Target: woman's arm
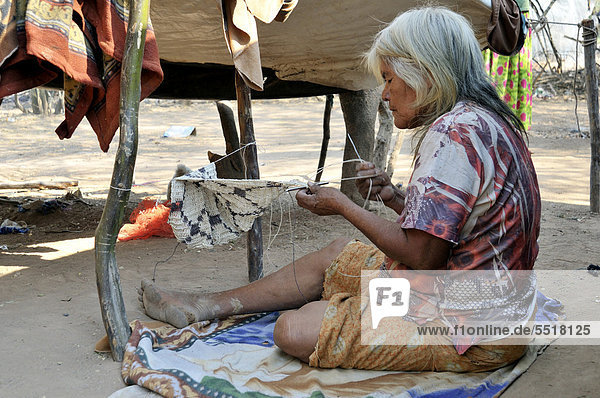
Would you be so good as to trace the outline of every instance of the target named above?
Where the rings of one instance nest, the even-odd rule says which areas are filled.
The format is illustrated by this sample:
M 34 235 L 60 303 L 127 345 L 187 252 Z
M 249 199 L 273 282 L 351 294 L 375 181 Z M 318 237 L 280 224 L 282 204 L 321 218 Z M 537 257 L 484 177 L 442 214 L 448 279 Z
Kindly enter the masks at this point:
M 375 201 L 379 199 L 388 207 L 394 210 L 397 214 L 401 214 L 404 208 L 404 204 L 405 196 L 400 189 L 391 183 L 391 180 L 387 174 L 374 166 L 374 164 L 369 162 L 361 162 L 357 167 L 357 177 L 363 177 L 356 180 L 356 184 L 359 192 L 363 198 Z
M 417 270 L 445 269 L 450 252 L 450 243 L 427 233 L 416 229 L 405 230 L 397 223 L 386 220 L 358 206 L 337 189 L 310 185 L 310 190 L 302 190 L 297 193 L 296 198 L 299 205 L 318 215 L 332 215 L 337 214 L 343 216 L 364 234 L 383 252 L 389 257 L 400 262 L 410 268 Z

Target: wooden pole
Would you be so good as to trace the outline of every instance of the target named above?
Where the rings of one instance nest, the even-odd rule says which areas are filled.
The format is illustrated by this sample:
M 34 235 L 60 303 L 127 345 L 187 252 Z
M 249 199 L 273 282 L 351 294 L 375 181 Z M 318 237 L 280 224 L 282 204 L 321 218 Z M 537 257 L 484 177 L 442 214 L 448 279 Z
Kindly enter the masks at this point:
M 28 113 L 28 110 L 24 108 L 19 99 L 19 93 L 15 93 L 17 94 L 14 94 L 14 99 L 16 107 L 23 113 L 26 114 Z
M 72 180 L 35 180 L 33 181 L 26 181 L 14 182 L 8 181 L 4 182 L 0 182 L 0 189 L 41 189 L 66 189 L 72 187 L 78 186 L 78 181 Z
M 244 164 L 241 152 L 236 152 L 240 147 L 240 142 L 235 122 L 233 110 L 226 103 L 218 101 L 216 104 L 220 118 L 223 133 L 226 145 L 226 153 L 227 157 L 208 151 L 208 157 L 210 162 L 216 162 L 217 175 L 219 178 L 232 179 L 244 179 Z
M 246 84 L 240 74 L 236 70 L 235 77 L 235 81 L 238 110 L 238 118 L 240 130 L 240 144 L 242 146 L 255 141 L 252 116 L 250 88 Z M 263 253 L 262 230 L 262 221 L 260 217 L 254 221 L 252 228 L 248 231 L 247 240 L 248 274 L 250 282 L 257 280 L 263 277 Z M 243 155 L 246 167 L 246 179 L 260 179 L 256 145 L 250 145 L 243 150 Z
M 389 108 L 388 103 L 380 99 L 378 110 L 379 127 L 375 142 L 375 146 L 373 154 L 373 159 L 372 161 L 375 166 L 381 170 L 385 171 L 392 137 L 394 128 L 393 120 L 393 116 Z
M 596 62 L 597 32 L 593 19 L 587 19 L 582 21 L 583 31 L 584 51 L 586 78 L 586 89 L 588 112 L 590 126 L 591 148 L 590 187 L 590 209 L 592 213 L 600 213 L 600 122 L 599 111 L 598 84 Z
M 330 138 L 330 120 L 334 97 L 333 98 L 333 94 L 326 95 L 326 99 L 323 122 L 323 137 L 319 161 L 318 163 L 317 174 L 315 179 L 316 183 L 320 181 L 322 175 L 327 153 L 328 145 Z
M 373 154 L 375 131 L 375 124 L 380 98 L 380 89 L 371 89 L 369 90 L 347 92 L 339 94 L 340 103 L 344 118 L 347 136 L 344 152 L 344 160 L 357 159 L 358 156 L 365 161 L 371 161 Z M 345 178 L 355 176 L 356 174 L 356 162 L 347 162 L 342 167 L 342 181 L 340 190 L 356 203 L 364 204 L 364 200 L 358 191 L 354 180 L 344 180 Z M 356 147 L 356 152 L 351 142 L 349 136 Z
M 385 171 L 391 179 L 393 177 L 395 164 L 397 158 L 401 150 L 403 143 L 405 132 L 406 130 L 402 129 L 398 129 L 392 151 L 391 151 Z
M 118 232 L 123 220 L 124 210 L 130 195 L 137 150 L 138 136 L 138 114 L 141 91 L 140 83 L 144 45 L 148 21 L 150 0 L 130 0 L 129 5 L 130 11 L 121 76 L 120 109 L 120 136 L 110 188 L 103 213 L 95 234 L 95 262 L 98 291 L 103 321 L 111 348 L 113 359 L 122 362 L 125 346 L 130 334 L 130 330 L 127 319 L 122 294 L 119 273 L 115 253 L 115 246 Z
M 218 101 L 216 104 L 220 118 L 222 128 L 226 145 L 226 153 L 229 154 L 239 149 L 240 148 L 240 144 L 233 111 L 231 107 L 224 102 Z M 239 159 L 240 167 L 242 164 L 241 155 L 239 155 Z

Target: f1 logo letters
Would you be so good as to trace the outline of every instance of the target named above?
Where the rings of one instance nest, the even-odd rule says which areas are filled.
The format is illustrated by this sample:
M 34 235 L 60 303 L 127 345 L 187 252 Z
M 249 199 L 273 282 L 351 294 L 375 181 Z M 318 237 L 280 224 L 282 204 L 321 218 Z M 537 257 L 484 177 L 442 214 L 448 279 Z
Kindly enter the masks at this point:
M 372 328 L 377 330 L 380 320 L 386 317 L 402 317 L 408 313 L 410 292 L 410 282 L 404 278 L 374 278 L 369 281 L 369 294 L 372 319 Z

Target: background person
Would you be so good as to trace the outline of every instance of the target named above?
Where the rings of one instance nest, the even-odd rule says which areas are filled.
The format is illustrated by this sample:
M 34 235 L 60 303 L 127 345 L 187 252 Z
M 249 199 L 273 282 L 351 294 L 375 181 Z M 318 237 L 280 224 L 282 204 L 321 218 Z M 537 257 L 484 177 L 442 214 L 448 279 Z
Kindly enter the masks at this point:
M 531 125 L 532 105 L 532 90 L 531 86 L 533 78 L 532 73 L 532 29 L 528 27 L 523 46 L 517 54 L 510 56 L 499 55 L 488 48 L 482 52 L 484 60 L 486 72 L 490 77 L 496 88 L 499 96 L 503 99 L 521 121 L 526 131 L 528 131 Z M 521 11 L 527 19 L 529 15 L 529 0 L 515 0 Z

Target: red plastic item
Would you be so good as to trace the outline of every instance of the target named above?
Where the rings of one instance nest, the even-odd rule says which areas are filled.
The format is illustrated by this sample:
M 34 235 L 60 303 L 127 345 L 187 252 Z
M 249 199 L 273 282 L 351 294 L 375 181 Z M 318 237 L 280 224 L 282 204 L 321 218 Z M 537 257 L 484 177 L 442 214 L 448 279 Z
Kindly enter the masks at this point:
M 131 224 L 124 224 L 120 230 L 118 236 L 118 241 L 124 241 L 136 239 L 147 239 L 153 236 L 175 238 L 171 227 L 168 223 L 170 211 L 170 202 L 168 201 L 158 205 L 155 199 L 143 199 L 138 206 L 134 209 L 129 218 Z

